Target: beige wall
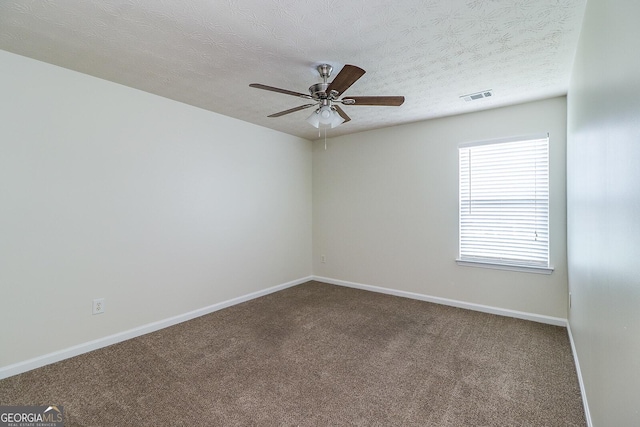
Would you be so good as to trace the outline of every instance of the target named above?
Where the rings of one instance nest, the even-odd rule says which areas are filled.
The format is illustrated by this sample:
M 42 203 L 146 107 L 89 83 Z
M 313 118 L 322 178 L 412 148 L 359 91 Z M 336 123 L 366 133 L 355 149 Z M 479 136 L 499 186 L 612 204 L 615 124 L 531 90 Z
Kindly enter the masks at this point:
M 334 279 L 547 316 L 567 318 L 567 304 L 565 169 L 566 125 L 566 98 L 561 97 L 548 100 L 349 135 L 328 140 L 326 151 L 323 141 L 315 141 L 313 148 L 313 261 L 315 275 Z M 556 270 L 550 276 L 458 266 L 455 262 L 458 250 L 458 143 L 530 134 L 550 132 L 551 190 L 551 261 Z M 321 262 L 321 255 L 326 255 L 326 263 Z
M 0 51 L 0 118 L 0 367 L 66 348 L 311 275 L 311 142 L 54 66 Z M 106 297 L 106 314 L 91 316 L 93 298 Z
M 640 29 L 638 22 L 640 2 L 628 0 L 589 0 L 568 97 L 568 233 L 569 282 L 572 299 L 569 321 L 585 386 L 589 409 L 594 426 L 640 426 L 640 67 Z

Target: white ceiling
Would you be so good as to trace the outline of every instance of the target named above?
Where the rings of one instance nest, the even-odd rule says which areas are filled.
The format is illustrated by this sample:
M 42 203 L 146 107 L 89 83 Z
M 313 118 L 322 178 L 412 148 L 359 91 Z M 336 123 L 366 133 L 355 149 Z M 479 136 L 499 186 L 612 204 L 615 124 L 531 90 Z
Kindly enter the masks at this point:
M 311 110 L 304 110 L 274 119 L 267 115 L 308 103 L 295 97 L 248 87 L 251 82 L 307 93 L 309 85 L 321 81 L 314 66 L 325 62 L 334 66 L 334 77 L 344 64 L 354 64 L 368 71 L 344 95 L 404 95 L 407 99 L 402 107 L 348 106 L 342 107 L 353 120 L 327 133 L 332 136 L 512 104 L 566 94 L 586 0 L 403 0 L 395 2 L 380 0 L 5 0 L 0 3 L 0 49 L 24 55 L 307 139 L 316 139 L 319 132 L 305 121 Z M 494 90 L 494 97 L 466 103 L 459 96 L 489 89 Z

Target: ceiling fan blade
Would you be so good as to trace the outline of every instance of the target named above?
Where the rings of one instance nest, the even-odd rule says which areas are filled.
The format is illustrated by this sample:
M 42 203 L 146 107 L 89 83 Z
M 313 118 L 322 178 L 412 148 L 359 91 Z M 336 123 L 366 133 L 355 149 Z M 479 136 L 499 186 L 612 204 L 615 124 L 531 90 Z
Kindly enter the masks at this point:
M 314 106 L 318 105 L 316 104 L 308 104 L 304 105 L 287 110 L 272 114 L 267 117 L 278 117 L 291 113 L 305 109 Z
M 353 103 L 349 102 L 344 103 L 349 105 L 380 106 L 399 106 L 403 104 L 405 99 L 404 96 L 356 96 L 354 97 L 348 97 L 342 100 L 343 102 L 346 100 L 353 100 Z
M 345 123 L 351 120 L 349 116 L 345 113 L 343 109 L 340 108 L 340 106 L 334 104 L 333 106 L 341 117 L 345 120 L 344 121 L 343 123 Z
M 301 97 L 307 99 L 311 99 L 312 97 L 310 95 L 306 94 L 278 88 L 265 85 L 256 83 L 253 83 L 249 85 L 250 87 L 255 88 L 281 93 L 298 97 Z
M 327 95 L 328 94 L 335 90 L 338 94 L 338 96 L 345 91 L 354 83 L 365 74 L 365 70 L 353 65 L 346 64 L 330 84 L 326 90 Z

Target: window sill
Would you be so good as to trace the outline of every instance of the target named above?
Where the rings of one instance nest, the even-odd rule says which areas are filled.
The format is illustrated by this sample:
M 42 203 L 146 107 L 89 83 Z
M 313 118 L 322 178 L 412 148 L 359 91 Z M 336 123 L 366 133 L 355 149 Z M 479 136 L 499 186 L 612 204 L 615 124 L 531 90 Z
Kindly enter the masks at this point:
M 504 264 L 476 261 L 472 261 L 456 259 L 456 264 L 463 266 L 483 268 L 503 270 L 530 273 L 550 275 L 554 271 L 553 267 L 546 268 L 544 267 L 522 266 L 518 265 Z

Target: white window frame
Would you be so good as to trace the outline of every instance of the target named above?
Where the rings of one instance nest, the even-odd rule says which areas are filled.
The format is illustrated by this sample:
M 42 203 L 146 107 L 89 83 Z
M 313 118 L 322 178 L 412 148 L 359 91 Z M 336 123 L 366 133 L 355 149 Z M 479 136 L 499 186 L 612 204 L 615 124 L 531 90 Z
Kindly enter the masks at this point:
M 459 184 L 459 249 L 456 261 L 458 265 L 547 274 L 551 274 L 553 270 L 550 261 L 549 158 L 549 133 L 538 134 L 459 144 L 459 168 L 458 172 Z M 498 151 L 507 148 L 506 144 L 546 140 L 546 150 L 535 153 L 536 161 L 526 160 L 534 166 L 533 170 L 522 167 L 520 172 L 530 174 L 530 178 L 536 177 L 529 189 L 533 189 L 533 199 L 527 189 L 527 184 L 513 175 L 514 171 L 505 171 L 507 181 L 515 184 L 500 191 L 497 187 L 504 187 L 504 179 L 493 176 L 493 172 L 485 173 L 483 167 L 499 167 L 491 164 Z M 518 215 L 504 201 L 521 201 L 528 199 L 534 206 L 521 205 L 531 215 L 519 221 Z M 494 145 L 488 149 L 497 151 L 491 157 L 483 157 L 483 146 Z M 500 221 L 499 225 L 493 230 L 485 225 L 487 220 Z M 482 215 L 473 215 L 474 200 L 481 211 Z M 517 254 L 516 245 L 525 247 L 523 254 Z M 512 194 L 498 199 L 496 194 L 508 192 Z M 474 147 L 479 147 L 475 152 L 476 166 L 475 171 L 473 161 Z M 486 197 L 473 195 L 489 190 Z M 525 236 L 531 230 L 531 241 Z M 495 240 L 497 248 L 491 242 Z M 504 227 L 505 223 L 513 226 Z M 514 238 L 508 237 L 513 232 Z M 476 185 L 472 186 L 472 179 Z M 513 196 L 515 190 L 517 196 Z

